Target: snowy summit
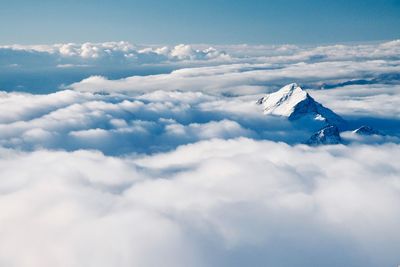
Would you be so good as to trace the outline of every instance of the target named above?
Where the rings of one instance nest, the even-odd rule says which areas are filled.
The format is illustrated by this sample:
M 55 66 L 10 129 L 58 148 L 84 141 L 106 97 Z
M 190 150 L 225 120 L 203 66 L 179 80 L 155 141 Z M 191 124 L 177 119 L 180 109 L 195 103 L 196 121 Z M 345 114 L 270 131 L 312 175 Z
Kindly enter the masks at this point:
M 322 122 L 327 125 L 334 125 L 339 128 L 343 128 L 346 122 L 338 115 L 328 108 L 325 107 L 321 104 L 315 101 L 308 93 L 295 83 L 291 83 L 283 87 L 276 92 L 267 95 L 258 100 L 256 104 L 263 105 L 265 114 L 288 117 L 289 120 L 310 119 L 311 121 Z

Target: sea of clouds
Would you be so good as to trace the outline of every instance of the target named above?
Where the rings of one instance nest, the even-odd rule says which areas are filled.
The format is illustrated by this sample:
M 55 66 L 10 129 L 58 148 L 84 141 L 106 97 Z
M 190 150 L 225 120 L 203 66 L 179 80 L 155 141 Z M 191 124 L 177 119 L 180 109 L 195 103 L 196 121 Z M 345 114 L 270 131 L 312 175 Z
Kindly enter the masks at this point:
M 42 45 L 35 46 L 15 45 L 0 47 L 0 144 L 0 266 L 301 266 L 395 266 L 400 263 L 400 164 L 400 40 L 380 43 L 319 46 L 183 45 L 172 46 L 134 45 L 124 42 Z M 342 134 L 343 144 L 328 146 L 310 147 L 303 144 L 315 129 L 304 129 L 282 117 L 266 116 L 256 100 L 290 82 L 297 82 L 317 101 L 330 108 L 348 121 L 348 130 Z M 357 136 L 351 130 L 366 124 L 382 132 L 382 136 Z

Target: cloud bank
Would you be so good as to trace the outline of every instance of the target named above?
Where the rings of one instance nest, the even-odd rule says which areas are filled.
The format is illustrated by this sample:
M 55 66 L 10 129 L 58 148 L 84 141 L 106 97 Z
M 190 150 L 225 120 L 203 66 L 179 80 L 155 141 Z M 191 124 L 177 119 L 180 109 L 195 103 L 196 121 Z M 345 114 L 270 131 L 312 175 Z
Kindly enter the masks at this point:
M 191 45 L 183 44 L 166 46 L 154 45 L 136 45 L 125 42 L 41 45 L 18 45 L 0 46 L 0 89 L 11 91 L 20 91 L 38 93 L 48 93 L 71 84 L 80 90 L 106 90 L 131 91 L 144 90 L 141 76 L 154 75 L 153 85 L 145 81 L 148 86 L 157 87 L 150 90 L 163 90 L 172 86 L 171 81 L 176 82 L 176 87 L 187 87 L 191 84 L 197 89 L 206 87 L 210 90 L 226 92 L 230 91 L 225 87 L 233 87 L 231 93 L 259 92 L 261 87 L 266 87 L 272 91 L 294 80 L 313 88 L 330 88 L 352 84 L 399 84 L 398 66 L 400 47 L 400 42 L 396 40 L 388 42 L 357 45 L 296 46 L 292 45 L 269 46 L 263 45 Z M 213 79 L 214 86 L 202 83 L 205 77 Z M 103 84 L 105 88 L 95 88 Z M 137 82 L 138 88 L 133 87 Z
M 121 42 L 24 46 L 16 45 L 0 47 L 0 85 L 4 90 L 0 94 L 0 266 L 175 266 L 395 266 L 399 264 L 400 236 L 397 230 L 400 220 L 400 75 L 400 41 L 391 42 L 356 45 L 334 45 L 314 47 L 287 45 L 276 46 L 214 45 L 143 46 Z M 302 144 L 316 131 L 283 117 L 264 115 L 262 106 L 256 104 L 257 100 L 291 82 L 297 82 L 316 100 L 345 119 L 349 129 L 341 133 L 343 144 L 313 147 Z M 352 131 L 366 124 L 383 134 L 361 135 Z
M 180 44 L 175 46 L 150 47 L 133 45 L 127 42 L 119 42 L 93 43 L 74 44 L 76 43 L 48 45 L 20 45 L 0 46 L 0 51 L 9 55 L 9 58 L 4 58 L 4 60 L 11 60 L 18 55 L 24 59 L 30 60 L 26 55 L 35 55 L 52 58 L 56 61 L 71 62 L 90 62 L 94 63 L 98 61 L 106 60 L 123 63 L 159 63 L 169 61 L 209 60 L 229 60 L 230 58 L 226 52 L 218 50 L 211 46 L 204 48 L 196 48 L 191 45 Z
M 0 202 L 2 209 L 0 251 L 0 261 L 9 266 L 184 266 L 241 266 L 248 264 L 255 266 L 275 265 L 282 266 L 307 266 L 311 264 L 329 266 L 390 266 L 398 263 L 399 237 L 397 229 L 400 221 L 400 170 L 397 163 L 400 158 L 400 146 L 391 144 L 379 146 L 339 146 L 314 148 L 240 138 L 228 141 L 222 140 L 205 141 L 181 147 L 169 153 L 143 157 L 114 158 L 105 156 L 97 152 L 81 151 L 70 153 L 41 150 L 31 153 L 22 153 L 3 149 L 0 154 L 1 175 L 0 190 L 2 195 Z M 21 258 L 21 247 L 24 253 Z
M 159 91 L 133 96 L 117 94 L 98 94 L 66 90 L 46 95 L 35 95 L 23 93 L 9 93 L 3 92 L 0 98 L 0 144 L 4 147 L 30 151 L 42 148 L 72 151 L 82 149 L 92 149 L 99 150 L 108 155 L 121 155 L 135 153 L 152 153 L 172 150 L 181 145 L 215 138 L 228 139 L 240 137 L 252 138 L 258 140 L 265 139 L 295 144 L 304 142 L 318 129 L 308 128 L 303 125 L 289 122 L 285 117 L 268 116 L 263 114 L 263 108 L 255 103 L 259 95 L 233 96 L 213 95 L 201 92 Z M 378 143 L 390 142 L 399 143 L 399 129 L 398 106 L 396 101 L 398 94 L 393 94 L 388 102 L 384 87 L 375 93 L 371 88 L 366 96 L 362 97 L 362 90 L 346 88 L 332 90 L 325 94 L 316 94 L 328 107 L 333 106 L 334 110 L 349 120 L 350 129 L 355 129 L 366 124 L 381 130 L 387 136 L 373 139 L 350 134 L 345 135 L 347 142 L 368 143 L 374 140 Z M 352 96 L 355 91 L 358 92 L 356 97 Z

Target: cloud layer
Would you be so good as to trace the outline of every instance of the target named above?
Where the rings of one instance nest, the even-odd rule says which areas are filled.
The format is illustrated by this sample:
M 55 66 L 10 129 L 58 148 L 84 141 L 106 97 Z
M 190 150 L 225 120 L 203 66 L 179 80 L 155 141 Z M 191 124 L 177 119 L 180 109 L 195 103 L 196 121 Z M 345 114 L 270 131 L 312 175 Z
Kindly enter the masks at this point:
M 0 251 L 0 262 L 9 266 L 203 266 L 235 266 L 252 265 L 307 266 L 311 264 L 329 266 L 390 266 L 398 263 L 399 237 L 397 229 L 400 219 L 400 182 L 398 162 L 400 158 L 400 147 L 396 145 L 370 146 L 339 146 L 316 148 L 301 146 L 292 147 L 284 144 L 242 138 L 230 141 L 214 140 L 181 147 L 170 153 L 144 157 L 112 158 L 96 152 L 78 151 L 73 153 L 44 151 L 22 153 L 3 149 L 0 154 L 1 175 L 0 190 L 2 195 L 0 202 L 2 208 Z
M 266 266 L 394 266 L 399 263 L 400 237 L 397 229 L 400 222 L 400 87 L 399 40 L 384 43 L 311 47 L 287 45 L 277 46 L 215 45 L 140 46 L 122 42 L 25 46 L 14 45 L 0 48 L 0 78 L 8 89 L 0 94 L 0 266 L 37 266 Z M 349 129 L 341 133 L 344 144 L 318 147 L 301 145 L 316 130 L 280 117 L 263 115 L 263 107 L 255 104 L 258 99 L 290 82 L 298 82 L 315 99 L 347 120 Z M 351 131 L 363 125 L 371 126 L 385 135 L 361 136 Z
M 227 139 L 243 137 L 281 141 L 291 144 L 301 143 L 307 140 L 316 129 L 289 122 L 286 118 L 263 115 L 262 106 L 256 105 L 257 95 L 237 96 L 217 96 L 199 92 L 159 91 L 133 96 L 114 94 L 110 95 L 87 93 L 66 90 L 46 95 L 36 95 L 17 93 L 2 93 L 0 100 L 0 144 L 5 147 L 26 150 L 34 150 L 39 148 L 72 150 L 87 149 L 95 149 L 110 155 L 120 155 L 134 153 L 151 153 L 172 150 L 179 145 L 216 138 Z M 318 93 L 316 98 L 349 120 L 350 129 L 355 129 L 366 123 L 382 131 L 387 136 L 378 138 L 364 138 L 350 133 L 344 136 L 346 142 L 368 143 L 399 142 L 398 106 L 396 101 L 398 94 L 393 94 L 389 101 L 385 99 L 385 91 L 383 87 L 374 94 L 371 87 L 365 97 L 361 96 L 363 90 L 347 88 L 336 89 L 323 94 Z M 352 96 L 355 90 L 358 97 Z M 369 102 L 374 100 L 375 106 Z
M 265 87 L 274 90 L 294 80 L 313 88 L 333 88 L 341 85 L 358 84 L 399 84 L 398 66 L 400 47 L 400 42 L 396 40 L 390 42 L 356 45 L 298 46 L 290 45 L 271 46 L 231 45 L 189 45 L 181 44 L 173 46 L 135 45 L 125 42 L 41 45 L 32 46 L 22 45 L 0 46 L 0 88 L 8 91 L 13 90 L 29 92 L 53 92 L 58 88 L 71 84 L 80 90 L 113 90 L 133 92 L 147 90 L 154 90 L 175 89 L 184 90 L 192 84 L 191 90 L 210 90 L 220 92 L 238 93 L 259 92 Z M 138 76 L 168 74 L 175 70 L 179 70 L 169 75 L 154 76 L 151 83 Z M 202 82 L 206 78 L 211 80 L 209 84 Z M 232 87 L 231 92 L 226 87 Z
M 5 54 L 9 54 L 9 58 L 5 57 L 4 61 L 11 61 L 19 55 L 21 60 L 29 60 L 29 55 L 34 55 L 51 58 L 55 61 L 60 61 L 64 63 L 69 62 L 79 62 L 96 63 L 96 61 L 108 61 L 116 63 L 159 63 L 169 61 L 202 60 L 230 60 L 229 55 L 212 47 L 195 48 L 191 45 L 180 44 L 175 46 L 150 47 L 140 46 L 136 46 L 126 42 L 91 43 L 76 44 L 74 43 L 49 45 L 37 45 L 29 46 L 19 45 L 1 46 L 0 51 Z M 65 64 L 58 64 L 57 67 L 69 67 Z

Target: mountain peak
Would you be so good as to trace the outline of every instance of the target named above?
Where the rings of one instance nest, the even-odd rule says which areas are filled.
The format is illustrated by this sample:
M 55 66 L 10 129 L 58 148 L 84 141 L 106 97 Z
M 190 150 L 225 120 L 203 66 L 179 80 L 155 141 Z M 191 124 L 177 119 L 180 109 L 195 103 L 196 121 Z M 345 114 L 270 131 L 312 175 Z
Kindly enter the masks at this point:
M 281 116 L 285 116 L 289 117 L 293 112 L 296 105 L 300 102 L 306 99 L 308 95 L 302 88 L 295 83 L 291 83 L 283 87 L 276 92 L 269 94 L 262 98 L 257 101 L 258 104 L 264 104 L 264 114 L 268 114 Z
M 278 116 L 283 116 L 288 117 L 289 120 L 296 120 L 306 118 L 318 123 L 322 123 L 326 125 L 334 125 L 340 128 L 344 128 L 345 121 L 338 115 L 331 110 L 325 107 L 321 104 L 317 102 L 304 90 L 296 83 L 292 83 L 283 87 L 279 90 L 273 93 L 267 95 L 257 101 L 257 104 L 264 106 L 264 114 L 268 114 Z
M 333 144 L 337 144 L 341 143 L 341 139 L 340 135 L 339 130 L 336 126 L 332 125 L 328 125 L 311 136 L 310 138 L 306 143 L 309 145 L 322 145 Z
M 364 125 L 359 128 L 352 132 L 360 135 L 382 135 L 379 131 L 369 126 L 365 125 Z

